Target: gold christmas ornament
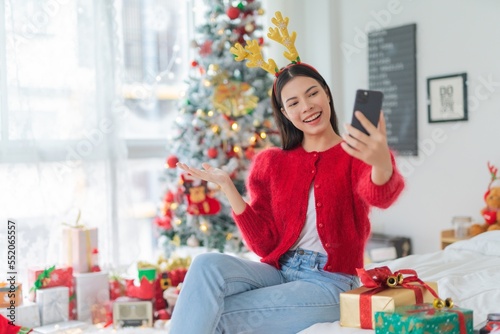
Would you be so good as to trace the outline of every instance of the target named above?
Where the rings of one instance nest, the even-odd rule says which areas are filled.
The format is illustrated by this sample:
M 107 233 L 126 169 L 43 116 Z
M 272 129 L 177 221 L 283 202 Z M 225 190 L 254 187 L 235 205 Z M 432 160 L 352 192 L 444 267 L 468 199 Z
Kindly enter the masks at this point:
M 216 109 L 227 116 L 234 116 L 238 117 L 247 114 L 257 106 L 259 100 L 257 96 L 253 95 L 251 87 L 248 83 L 244 82 L 229 81 L 229 82 L 218 85 L 215 89 L 213 97 L 213 104 Z
M 255 27 L 252 23 L 249 23 L 245 25 L 245 31 L 248 33 L 250 33 L 254 31 Z

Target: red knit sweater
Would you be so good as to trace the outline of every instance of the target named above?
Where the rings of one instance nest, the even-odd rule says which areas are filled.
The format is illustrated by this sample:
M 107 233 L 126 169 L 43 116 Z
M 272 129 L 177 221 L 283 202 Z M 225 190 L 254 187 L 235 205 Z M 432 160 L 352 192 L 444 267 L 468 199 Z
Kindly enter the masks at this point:
M 369 211 L 371 206 L 386 208 L 393 203 L 404 188 L 404 182 L 393 161 L 394 171 L 389 181 L 380 187 L 371 181 L 371 166 L 347 154 L 339 144 L 323 152 L 307 152 L 301 147 L 286 151 L 278 148 L 267 149 L 255 156 L 251 166 L 247 183 L 250 200 L 244 211 L 240 215 L 232 214 L 249 248 L 262 258 L 261 261 L 279 268 L 279 259 L 297 240 L 305 223 L 310 185 L 314 182 L 314 192 L 316 204 L 318 234 L 329 258 L 323 270 L 356 275 L 356 268 L 363 268 L 364 248 L 370 232 Z

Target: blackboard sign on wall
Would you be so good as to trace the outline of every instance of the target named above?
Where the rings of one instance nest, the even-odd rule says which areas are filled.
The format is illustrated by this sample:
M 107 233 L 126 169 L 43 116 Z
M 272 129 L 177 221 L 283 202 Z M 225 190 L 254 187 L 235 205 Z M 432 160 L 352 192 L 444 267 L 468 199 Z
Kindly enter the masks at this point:
M 389 146 L 401 155 L 418 155 L 417 111 L 416 70 L 416 24 L 402 26 L 368 33 L 369 89 L 382 91 L 384 95 L 383 109 L 387 126 L 387 137 Z

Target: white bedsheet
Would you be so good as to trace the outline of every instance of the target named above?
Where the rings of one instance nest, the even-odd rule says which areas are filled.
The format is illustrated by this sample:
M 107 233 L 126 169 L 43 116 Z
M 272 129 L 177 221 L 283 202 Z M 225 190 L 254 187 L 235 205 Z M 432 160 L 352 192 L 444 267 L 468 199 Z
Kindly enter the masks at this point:
M 393 271 L 401 269 L 414 269 L 422 280 L 438 282 L 438 293 L 441 298 L 451 297 L 456 305 L 464 308 L 473 310 L 474 325 L 475 327 L 485 320 L 488 313 L 500 313 L 500 231 L 491 231 L 479 235 L 473 238 L 454 243 L 441 251 L 419 255 L 411 255 L 403 258 L 367 266 L 367 268 L 382 266 L 387 266 Z M 300 332 L 300 334 L 373 334 L 374 330 L 369 330 L 341 327 L 338 321 L 333 323 L 326 323 L 316 324 Z

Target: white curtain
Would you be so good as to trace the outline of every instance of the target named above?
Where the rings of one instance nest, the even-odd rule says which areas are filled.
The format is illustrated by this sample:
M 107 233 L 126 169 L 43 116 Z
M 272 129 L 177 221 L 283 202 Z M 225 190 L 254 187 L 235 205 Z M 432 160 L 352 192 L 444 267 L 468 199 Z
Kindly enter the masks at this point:
M 103 261 L 113 262 L 111 230 L 113 221 L 117 221 L 116 198 L 112 186 L 127 169 L 121 167 L 127 153 L 117 136 L 122 121 L 116 111 L 120 103 L 114 93 L 119 85 L 115 70 L 118 37 L 116 30 L 115 10 L 111 1 L 64 1 L 4 0 L 5 18 L 3 34 L 6 39 L 2 74 L 2 159 L 0 181 L 4 190 L 0 195 L 2 221 L 15 220 L 17 228 L 17 262 L 21 272 L 30 266 L 58 264 L 61 247 L 60 230 L 63 223 L 73 224 L 80 209 L 83 224 L 99 227 L 99 248 Z
M 151 15 L 159 15 L 155 20 L 161 24 L 140 29 L 141 44 L 146 46 L 148 30 L 158 36 L 167 35 L 168 22 L 173 1 L 53 0 L 0 0 L 0 221 L 6 225 L 8 218 L 16 222 L 17 265 L 22 279 L 30 266 L 58 264 L 61 258 L 61 227 L 63 223 L 74 224 L 79 210 L 82 223 L 90 227 L 98 227 L 100 260 L 103 267 L 111 269 L 151 255 L 154 248 L 155 237 L 151 219 L 162 195 L 160 183 L 165 151 L 166 125 L 175 113 L 174 100 L 164 100 L 156 93 L 179 82 L 181 75 L 172 71 L 172 61 L 161 60 L 165 65 L 148 69 L 148 76 L 134 79 L 125 63 L 133 50 L 123 36 L 124 6 L 143 8 L 141 3 L 150 3 L 146 14 L 150 16 L 145 22 L 151 23 Z M 6 229 L 1 229 L 1 253 L 6 251 Z M 174 42 L 168 42 L 177 53 L 188 48 Z M 175 39 L 186 34 L 186 29 L 176 28 Z M 185 66 L 186 57 L 176 63 L 178 69 Z M 149 45 L 159 44 L 156 40 L 149 38 Z M 172 59 L 179 59 L 179 55 L 171 54 Z M 129 20 L 129 26 L 136 21 Z

